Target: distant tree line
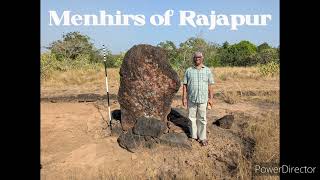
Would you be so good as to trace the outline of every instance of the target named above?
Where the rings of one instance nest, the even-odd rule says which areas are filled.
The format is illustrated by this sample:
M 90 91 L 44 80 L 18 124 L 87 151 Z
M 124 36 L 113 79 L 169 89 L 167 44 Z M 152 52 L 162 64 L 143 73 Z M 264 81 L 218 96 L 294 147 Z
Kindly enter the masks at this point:
M 167 53 L 168 59 L 170 63 L 175 70 L 182 70 L 191 65 L 192 54 L 196 51 L 200 51 L 203 52 L 205 59 L 205 65 L 210 67 L 233 66 L 251 66 L 267 64 L 271 63 L 275 64 L 279 64 L 280 60 L 279 56 L 280 52 L 280 47 L 272 47 L 267 43 L 263 43 L 257 46 L 249 41 L 244 40 L 234 44 L 230 44 L 226 41 L 221 45 L 211 42 L 209 42 L 202 38 L 198 37 L 191 37 L 177 46 L 171 41 L 160 42 L 157 46 L 163 48 Z M 78 32 L 71 32 L 64 35 L 61 40 L 54 41 L 46 48 L 50 50 L 47 54 L 41 56 L 41 63 L 48 65 L 48 60 L 52 64 L 56 64 L 55 61 L 60 63 L 81 64 L 101 64 L 103 61 L 102 49 L 97 49 L 90 41 L 89 37 Z M 120 67 L 125 54 L 125 52 L 117 54 L 112 54 L 108 49 L 106 53 L 107 57 L 107 67 Z

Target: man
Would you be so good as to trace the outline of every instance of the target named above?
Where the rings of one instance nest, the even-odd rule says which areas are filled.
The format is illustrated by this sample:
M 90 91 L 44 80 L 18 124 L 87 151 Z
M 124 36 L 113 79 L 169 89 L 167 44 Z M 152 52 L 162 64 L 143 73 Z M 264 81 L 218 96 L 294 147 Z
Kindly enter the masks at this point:
M 208 145 L 208 141 L 206 137 L 206 126 L 207 122 L 206 117 L 206 111 L 207 105 L 212 108 L 213 102 L 213 85 L 214 83 L 213 76 L 210 69 L 203 64 L 203 60 L 204 58 L 202 52 L 195 52 L 193 58 L 194 66 L 188 68 L 185 73 L 183 83 L 183 91 L 182 100 L 183 106 L 187 105 L 188 111 L 188 116 L 191 121 L 190 133 L 192 139 L 197 140 L 200 144 L 204 146 Z

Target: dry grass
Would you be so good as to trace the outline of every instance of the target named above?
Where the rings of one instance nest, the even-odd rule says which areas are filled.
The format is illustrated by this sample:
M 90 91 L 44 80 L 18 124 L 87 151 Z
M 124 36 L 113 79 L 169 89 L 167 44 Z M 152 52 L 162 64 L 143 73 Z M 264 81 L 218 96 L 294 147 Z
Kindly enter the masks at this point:
M 262 117 L 256 118 L 258 117 L 250 117 L 248 125 L 249 125 L 245 130 L 246 134 L 254 138 L 256 142 L 255 151 L 253 157 L 252 162 L 244 161 L 241 163 L 248 165 L 243 167 L 251 167 L 255 163 L 276 163 L 280 162 L 280 131 L 279 116 L 279 112 L 263 112 Z M 273 180 L 279 179 L 279 176 L 256 176 L 253 178 L 258 180 L 262 179 Z M 248 175 L 251 174 L 251 168 L 247 169 L 243 169 L 240 172 L 245 179 L 249 178 Z
M 262 76 L 259 72 L 258 67 L 219 67 L 212 69 L 214 75 L 215 85 L 215 92 L 221 92 L 227 97 L 226 101 L 233 103 L 233 99 L 237 100 L 234 93 L 227 93 L 230 91 L 241 91 L 272 90 L 279 89 L 279 76 L 268 77 Z M 62 93 L 67 94 L 88 93 L 96 93 L 105 94 L 105 75 L 104 68 L 96 70 L 94 69 L 83 69 L 64 71 L 65 72 L 53 71 L 49 78 L 41 80 L 41 93 L 45 96 L 48 94 L 57 94 L 58 95 Z M 108 71 L 109 91 L 114 94 L 116 94 L 120 83 L 119 68 L 109 68 Z
M 236 93 L 238 92 L 232 91 L 227 91 L 226 89 L 222 89 L 224 90 L 221 92 L 222 99 L 225 100 L 223 101 L 229 104 L 234 104 L 240 101 L 240 98 L 241 94 L 240 96 Z
M 264 76 L 259 72 L 259 68 L 257 67 L 218 67 L 213 69 L 215 76 L 215 77 L 217 80 L 224 81 L 236 79 L 242 79 L 240 80 L 247 79 L 263 79 L 265 80 L 278 79 L 278 76 Z
M 84 69 L 78 70 L 71 70 L 63 72 L 55 71 L 50 78 L 46 79 L 41 82 L 43 86 L 48 86 L 65 85 L 69 86 L 70 85 L 79 85 L 92 84 L 96 84 L 101 82 L 101 78 L 103 81 L 105 77 L 105 72 L 103 68 L 96 70 L 92 69 L 82 70 Z M 119 68 L 109 68 L 108 71 L 108 75 L 109 79 L 111 82 L 109 83 L 119 82 L 120 78 L 119 73 Z
M 41 80 L 41 92 L 42 96 L 58 96 L 70 94 L 93 93 L 101 94 L 105 94 L 106 90 L 105 79 L 105 72 L 104 68 L 97 70 L 92 69 L 82 70 L 71 70 L 63 72 L 56 71 L 49 77 L 51 78 Z M 108 74 L 109 92 L 113 94 L 117 93 L 120 81 L 119 68 L 108 68 Z
M 263 118 L 255 120 L 256 121 L 251 121 L 248 128 L 248 133 L 252 135 L 251 136 L 256 138 L 257 144 L 256 148 L 256 152 L 254 156 L 254 161 L 259 162 L 279 162 L 279 137 L 280 131 L 279 133 L 280 128 L 279 121 L 279 114 L 276 112 L 269 112 L 267 113 L 263 113 Z
M 68 85 L 81 85 L 96 82 L 100 82 L 105 76 L 104 72 L 104 68 L 102 68 L 97 70 L 93 69 L 87 69 L 71 70 L 63 72 L 58 71 L 54 71 L 52 75 L 47 79 L 43 79 L 41 82 L 44 86 L 49 85 L 47 86 L 59 84 Z M 212 69 L 214 75 L 215 81 L 220 82 L 220 81 L 239 80 L 253 79 L 256 80 L 277 80 L 280 78 L 277 76 L 267 77 L 263 77 L 259 72 L 258 67 L 219 67 Z M 108 68 L 108 76 L 112 81 L 119 82 L 120 79 L 119 74 L 119 68 Z

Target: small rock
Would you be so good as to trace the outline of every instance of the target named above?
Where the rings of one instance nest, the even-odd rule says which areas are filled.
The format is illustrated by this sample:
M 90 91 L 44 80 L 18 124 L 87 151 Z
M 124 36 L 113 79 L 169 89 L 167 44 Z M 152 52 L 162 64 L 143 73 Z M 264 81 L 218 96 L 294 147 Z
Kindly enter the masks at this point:
M 159 138 L 161 143 L 176 147 L 182 147 L 186 148 L 191 149 L 191 144 L 188 139 L 187 135 L 184 133 L 167 133 L 169 134 L 164 134 Z
M 214 124 L 215 124 L 220 127 L 226 129 L 230 129 L 234 120 L 234 116 L 232 115 L 227 115 L 225 116 L 224 116 L 213 123 Z

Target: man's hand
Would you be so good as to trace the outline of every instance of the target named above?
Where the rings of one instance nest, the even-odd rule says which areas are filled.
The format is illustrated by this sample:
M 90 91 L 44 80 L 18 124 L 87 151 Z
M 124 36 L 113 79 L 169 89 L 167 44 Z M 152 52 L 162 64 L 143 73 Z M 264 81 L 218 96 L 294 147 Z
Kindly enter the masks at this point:
M 183 86 L 182 99 L 182 103 L 184 107 L 187 107 L 187 86 L 185 83 Z
M 183 106 L 186 107 L 187 105 L 187 98 L 183 98 L 182 101 Z

